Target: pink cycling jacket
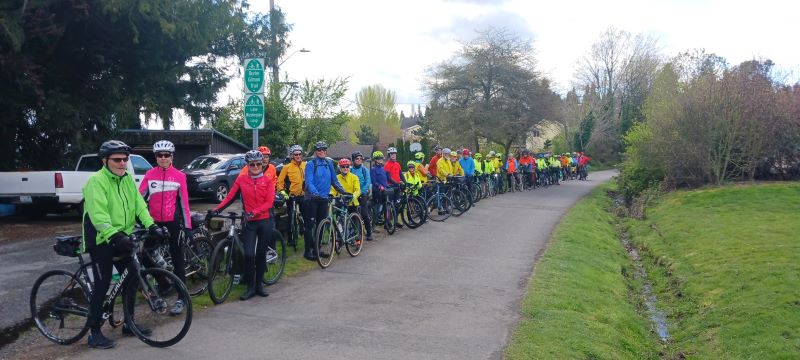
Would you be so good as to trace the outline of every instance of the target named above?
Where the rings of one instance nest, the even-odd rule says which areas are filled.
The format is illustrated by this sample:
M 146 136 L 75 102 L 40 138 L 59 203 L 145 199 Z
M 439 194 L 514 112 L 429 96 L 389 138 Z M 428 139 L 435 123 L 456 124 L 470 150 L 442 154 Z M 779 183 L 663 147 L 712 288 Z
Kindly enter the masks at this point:
M 155 222 L 170 222 L 175 220 L 175 214 L 179 212 L 183 217 L 183 223 L 186 229 L 191 229 L 191 224 L 188 200 L 188 190 L 186 182 L 186 175 L 172 166 L 167 169 L 157 166 L 147 171 L 139 187 L 139 191 L 148 202 L 149 212 Z

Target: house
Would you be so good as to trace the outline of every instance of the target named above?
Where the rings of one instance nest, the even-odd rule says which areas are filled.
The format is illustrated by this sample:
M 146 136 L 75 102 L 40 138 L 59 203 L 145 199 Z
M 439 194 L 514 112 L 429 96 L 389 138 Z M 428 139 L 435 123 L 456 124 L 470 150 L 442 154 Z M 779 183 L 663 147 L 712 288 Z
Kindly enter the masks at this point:
M 402 139 L 405 141 L 418 141 L 422 138 L 414 132 L 418 130 L 422 128 L 419 123 L 422 119 L 419 114 L 414 115 L 410 117 L 406 117 L 401 111 L 401 123 Z
M 198 156 L 214 153 L 243 153 L 249 151 L 249 147 L 213 129 L 183 130 L 161 130 L 130 129 L 121 131 L 120 139 L 133 148 L 133 153 L 143 156 L 152 164 L 156 163 L 152 147 L 154 143 L 160 140 L 168 140 L 174 143 L 176 148 L 173 164 L 178 169 L 182 168 Z
M 370 158 L 373 150 L 373 145 L 360 145 L 352 144 L 346 141 L 339 141 L 329 146 L 327 156 L 337 161 L 342 158 L 350 158 L 353 152 L 358 151 L 363 154 L 365 159 Z
M 560 125 L 554 122 L 545 120 L 536 126 L 528 132 L 525 145 L 529 149 L 535 151 L 544 150 L 544 145 L 546 141 L 555 139 L 561 132 Z

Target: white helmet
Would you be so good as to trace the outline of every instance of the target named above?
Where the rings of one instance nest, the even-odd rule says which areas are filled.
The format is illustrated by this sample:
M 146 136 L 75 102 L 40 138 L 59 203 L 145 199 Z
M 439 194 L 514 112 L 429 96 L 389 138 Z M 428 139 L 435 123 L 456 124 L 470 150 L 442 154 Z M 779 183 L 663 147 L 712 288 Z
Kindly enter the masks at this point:
M 442 151 L 443 154 L 445 155 L 449 155 L 451 153 L 451 149 L 447 148 L 444 148 Z
M 489 154 L 491 156 L 495 156 L 496 152 L 495 154 L 495 151 L 490 151 Z
M 388 154 L 397 153 L 397 149 L 394 147 L 389 147 L 387 150 L 387 152 Z
M 153 151 L 154 153 L 165 152 L 174 153 L 175 151 L 175 147 L 173 143 L 169 141 L 165 140 L 163 140 L 156 142 L 153 146 Z

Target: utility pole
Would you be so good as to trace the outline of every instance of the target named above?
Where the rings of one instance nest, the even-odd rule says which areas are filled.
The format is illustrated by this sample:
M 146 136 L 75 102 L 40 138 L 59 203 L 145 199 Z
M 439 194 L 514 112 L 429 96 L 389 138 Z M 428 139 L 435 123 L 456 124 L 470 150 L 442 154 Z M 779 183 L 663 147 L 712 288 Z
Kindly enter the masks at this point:
M 272 51 L 273 55 L 270 60 L 271 60 L 273 67 L 272 69 L 273 81 L 271 89 L 271 94 L 274 95 L 277 90 L 276 86 L 278 85 L 279 81 L 279 68 L 277 52 L 277 42 L 276 21 L 274 2 L 274 0 L 270 0 L 270 22 L 271 38 Z

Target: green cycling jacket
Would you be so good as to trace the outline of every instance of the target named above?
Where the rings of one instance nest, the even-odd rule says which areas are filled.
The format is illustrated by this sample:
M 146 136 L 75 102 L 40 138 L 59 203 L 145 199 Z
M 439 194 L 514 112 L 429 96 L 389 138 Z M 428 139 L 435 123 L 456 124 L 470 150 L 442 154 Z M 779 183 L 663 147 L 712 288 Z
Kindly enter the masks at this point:
M 149 214 L 147 205 L 138 190 L 131 175 L 126 173 L 122 176 L 116 176 L 105 166 L 92 175 L 82 190 L 84 198 L 83 227 L 83 251 L 94 246 L 108 243 L 111 236 L 118 232 L 122 232 L 129 235 L 133 232 L 137 217 L 146 229 L 155 223 Z

